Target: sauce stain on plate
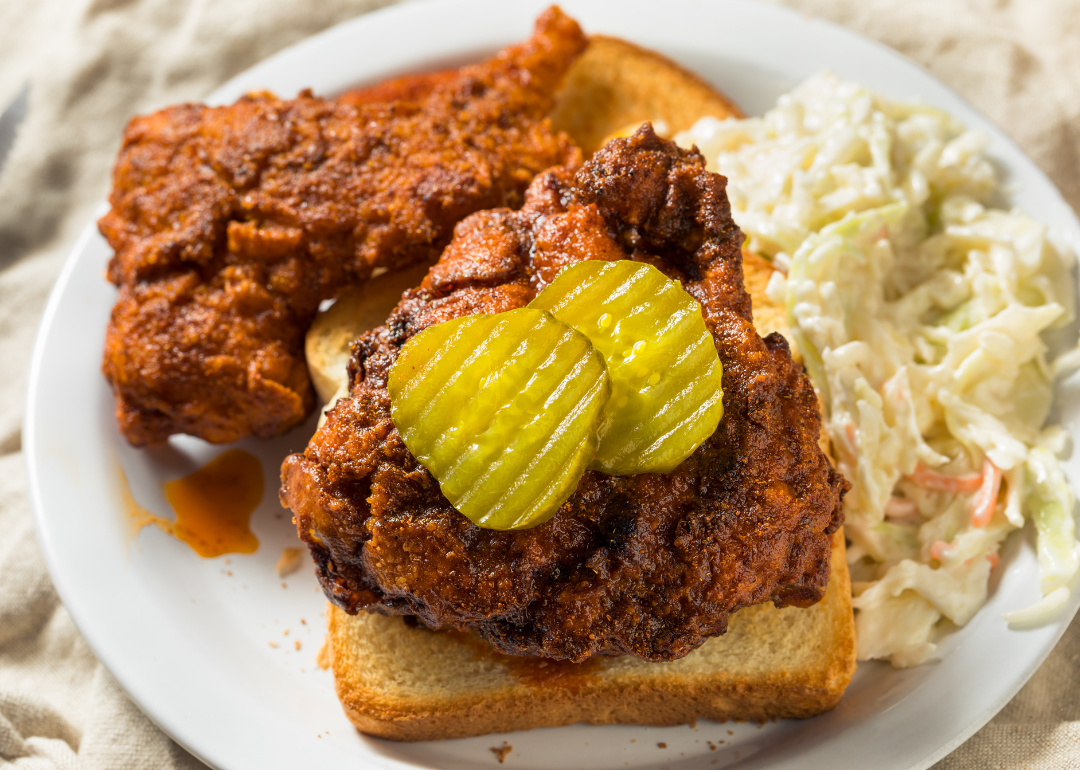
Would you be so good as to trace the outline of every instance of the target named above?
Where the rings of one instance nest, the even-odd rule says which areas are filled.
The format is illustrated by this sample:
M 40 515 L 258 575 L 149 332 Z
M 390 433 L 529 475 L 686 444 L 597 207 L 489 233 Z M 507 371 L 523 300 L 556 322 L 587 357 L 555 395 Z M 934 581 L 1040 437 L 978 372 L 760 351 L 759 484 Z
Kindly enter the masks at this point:
M 165 496 L 177 515 L 171 534 L 190 545 L 201 557 L 214 557 L 229 553 L 254 553 L 258 547 L 258 541 L 249 526 L 251 514 L 262 500 L 264 484 L 263 470 L 258 459 L 244 450 L 228 450 L 191 475 L 165 483 Z
M 134 537 L 146 525 L 154 525 L 187 544 L 200 556 L 210 558 L 230 553 L 254 553 L 258 547 L 258 540 L 250 529 L 250 517 L 263 498 L 264 476 L 259 459 L 244 450 L 228 450 L 198 470 L 182 478 L 164 484 L 165 496 L 176 515 L 175 521 L 155 515 L 139 504 L 132 495 L 124 470 L 120 469 L 122 503 Z
M 122 465 L 119 465 L 119 477 L 120 483 L 119 487 L 124 515 L 129 523 L 131 540 L 133 539 L 143 527 L 153 524 L 168 532 L 173 527 L 173 522 L 155 515 L 137 502 L 130 488 L 126 473 Z

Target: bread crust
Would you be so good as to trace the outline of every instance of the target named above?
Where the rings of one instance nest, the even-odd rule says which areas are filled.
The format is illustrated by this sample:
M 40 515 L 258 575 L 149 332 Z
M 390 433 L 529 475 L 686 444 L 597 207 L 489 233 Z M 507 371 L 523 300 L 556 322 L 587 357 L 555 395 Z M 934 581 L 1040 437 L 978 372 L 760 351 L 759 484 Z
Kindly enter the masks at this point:
M 619 39 L 600 35 L 592 35 L 586 50 L 569 70 L 550 117 L 554 128 L 568 133 L 589 158 L 611 135 L 646 121 L 663 121 L 668 127 L 665 136 L 690 128 L 700 117 L 711 116 L 719 119 L 744 116 L 738 107 L 701 78 L 660 54 Z

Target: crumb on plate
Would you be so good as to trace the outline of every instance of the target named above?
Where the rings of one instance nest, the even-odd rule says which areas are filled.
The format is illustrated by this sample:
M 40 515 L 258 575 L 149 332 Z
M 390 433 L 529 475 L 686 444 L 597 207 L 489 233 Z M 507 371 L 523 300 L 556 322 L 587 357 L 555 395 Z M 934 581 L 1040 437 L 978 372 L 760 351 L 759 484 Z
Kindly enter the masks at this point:
M 303 550 L 298 547 L 285 547 L 282 552 L 276 567 L 276 572 L 279 577 L 284 577 L 297 571 L 301 567 Z

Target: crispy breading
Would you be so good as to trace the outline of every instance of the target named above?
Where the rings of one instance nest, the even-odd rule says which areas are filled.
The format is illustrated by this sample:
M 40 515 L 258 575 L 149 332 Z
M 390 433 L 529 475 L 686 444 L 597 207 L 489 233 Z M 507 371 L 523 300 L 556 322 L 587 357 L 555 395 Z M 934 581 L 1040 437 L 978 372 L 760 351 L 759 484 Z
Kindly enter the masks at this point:
M 678 658 L 725 630 L 729 614 L 744 606 L 766 602 L 806 607 L 823 597 L 829 574 L 830 534 L 842 523 L 841 499 L 847 485 L 817 446 L 821 420 L 813 388 L 778 333 L 762 339 L 754 330 L 739 250 L 744 237 L 731 219 L 723 177 L 706 172 L 702 156 L 659 139 L 647 125 L 630 138 L 611 141 L 578 171 L 557 168 L 536 178 L 519 213 L 505 209 L 476 213 L 457 226 L 454 239 L 420 287 L 407 293 L 385 325 L 356 341 L 349 367 L 351 393 L 335 405 L 303 454 L 291 455 L 282 466 L 281 500 L 292 509 L 299 534 L 310 546 L 324 590 L 331 601 L 351 613 L 364 610 L 416 616 L 429 627 L 474 628 L 500 651 L 580 661 L 594 654 L 631 654 L 654 661 Z M 478 527 L 452 508 L 433 477 L 410 455 L 392 421 L 385 378 L 404 342 L 427 326 L 471 313 L 493 313 L 523 306 L 565 265 L 583 259 L 631 258 L 655 265 L 699 300 L 723 366 L 724 416 L 716 433 L 671 473 L 616 477 L 588 471 L 554 518 L 530 530 L 498 531 Z
M 291 101 L 255 94 L 227 107 L 183 105 L 130 121 L 115 169 L 110 211 L 98 224 L 115 252 L 108 276 L 120 289 L 108 329 L 103 370 L 113 389 L 121 432 L 135 446 L 159 443 L 176 433 L 188 433 L 221 444 L 249 435 L 272 436 L 298 423 L 314 405 L 304 358 L 302 337 L 322 301 L 365 279 L 376 266 L 396 267 L 435 257 L 450 238 L 454 224 L 475 210 L 518 205 L 533 175 L 555 164 L 581 162 L 578 149 L 545 119 L 564 72 L 586 44 L 578 24 L 553 7 L 539 18 L 534 37 L 436 84 L 414 102 L 352 104 L 318 98 L 306 92 Z

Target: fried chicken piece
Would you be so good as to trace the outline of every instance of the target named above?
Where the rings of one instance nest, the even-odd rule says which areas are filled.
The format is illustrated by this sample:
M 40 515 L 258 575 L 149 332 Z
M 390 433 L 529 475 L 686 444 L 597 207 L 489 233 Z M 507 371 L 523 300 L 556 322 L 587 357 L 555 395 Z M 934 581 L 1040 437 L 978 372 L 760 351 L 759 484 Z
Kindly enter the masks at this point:
M 741 607 L 769 601 L 805 607 L 823 597 L 829 575 L 830 537 L 842 521 L 841 499 L 849 484 L 830 466 L 818 445 L 821 420 L 814 390 L 780 334 L 761 339 L 752 326 L 751 301 L 744 288 L 740 249 L 743 237 L 731 218 L 723 177 L 705 171 L 703 157 L 659 139 L 647 125 L 630 138 L 612 141 L 579 171 L 558 168 L 536 178 L 519 213 L 505 209 L 476 213 L 457 226 L 454 239 L 418 289 L 408 291 L 385 325 L 363 336 L 354 345 L 350 366 L 351 394 L 336 405 L 303 454 L 292 455 L 283 463 L 281 501 L 292 509 L 299 535 L 311 548 L 326 596 L 344 610 L 414 615 L 429 627 L 473 628 L 503 652 L 582 661 L 589 656 L 631 654 L 650 660 L 678 659 L 726 628 L 728 616 Z M 389 368 L 405 341 L 428 326 L 471 313 L 493 313 L 523 306 L 565 265 L 579 260 L 631 258 L 655 265 L 699 300 L 723 365 L 724 415 L 716 433 L 671 473 L 616 477 L 590 471 L 552 519 L 530 530 L 498 531 L 477 527 L 452 508 L 427 470 L 410 455 L 392 421 L 386 383 Z
M 303 336 L 321 302 L 366 277 L 374 267 L 396 267 L 437 256 L 460 219 L 483 208 L 519 205 L 533 176 L 556 163 L 580 164 L 580 151 L 544 119 L 564 73 L 586 43 L 575 21 L 552 7 L 539 18 L 533 38 L 432 84 L 417 102 L 351 104 L 317 98 L 306 92 L 292 101 L 256 94 L 224 108 L 185 104 L 131 121 L 115 169 L 110 211 L 98 226 L 115 251 L 108 278 L 120 288 L 107 333 L 103 370 L 113 389 L 121 432 L 134 446 L 159 443 L 176 433 L 188 433 L 219 444 L 249 435 L 272 436 L 298 423 L 314 406 L 303 354 Z

